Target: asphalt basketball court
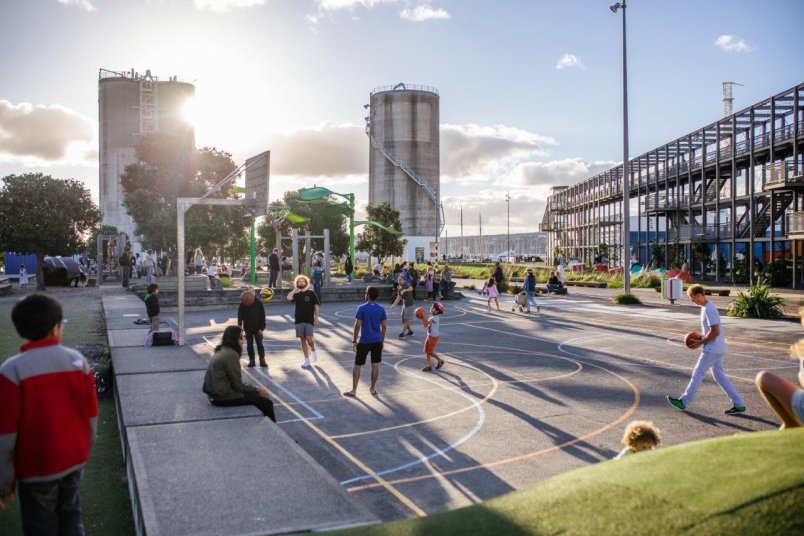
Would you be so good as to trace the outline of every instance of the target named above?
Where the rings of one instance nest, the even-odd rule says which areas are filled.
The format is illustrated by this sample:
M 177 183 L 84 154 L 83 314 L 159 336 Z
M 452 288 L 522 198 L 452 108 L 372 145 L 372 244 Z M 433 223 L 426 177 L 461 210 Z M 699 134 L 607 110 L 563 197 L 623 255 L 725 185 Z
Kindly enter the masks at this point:
M 301 369 L 302 355 L 294 330 L 292 304 L 267 305 L 268 322 L 265 341 L 269 370 L 243 367 L 245 377 L 264 385 L 271 392 L 279 425 L 344 486 L 380 518 L 390 520 L 452 509 L 494 497 L 566 471 L 612 458 L 621 449 L 620 437 L 630 419 L 651 419 L 662 432 L 664 445 L 777 427 L 779 422 L 754 389 L 753 378 L 759 370 L 772 370 L 794 382 L 798 364 L 787 357 L 787 347 L 804 333 L 798 323 L 722 318 L 729 348 L 725 371 L 746 401 L 748 412 L 740 416 L 723 415 L 730 402 L 708 375 L 694 403 L 683 413 L 667 405 L 665 395 L 681 395 L 698 355 L 681 344 L 685 332 L 699 330 L 697 308 L 680 309 L 623 307 L 583 298 L 553 296 L 539 299 L 541 314 L 511 313 L 512 298 L 501 298 L 501 311 L 486 311 L 486 301 L 473 294 L 462 300 L 446 302 L 437 352 L 448 362 L 440 371 L 422 373 L 424 332 L 418 320 L 411 322 L 415 335 L 399 341 L 399 307 L 388 312 L 388 333 L 375 397 L 368 393 L 369 364 L 363 368 L 357 399 L 341 395 L 352 387 L 352 329 L 357 303 L 323 303 L 315 337 L 320 360 L 311 368 Z M 222 311 L 196 311 L 187 313 L 188 341 L 198 353 L 209 357 L 225 326 L 236 323 L 236 309 Z M 271 452 L 240 453 L 254 463 Z

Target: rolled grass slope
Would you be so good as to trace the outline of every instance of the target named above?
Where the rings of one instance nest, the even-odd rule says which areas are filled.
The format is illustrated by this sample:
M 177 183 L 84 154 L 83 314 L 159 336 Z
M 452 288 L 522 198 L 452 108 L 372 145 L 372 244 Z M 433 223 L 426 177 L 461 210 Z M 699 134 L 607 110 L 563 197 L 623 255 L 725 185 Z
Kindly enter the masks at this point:
M 563 474 L 530 487 L 469 507 L 421 518 L 358 528 L 339 533 L 352 535 L 485 534 L 503 535 L 640 534 L 728 534 L 776 535 L 804 533 L 804 518 L 799 507 L 804 500 L 804 465 L 801 461 L 801 446 L 804 441 L 804 429 L 751 433 L 683 444 L 597 464 Z

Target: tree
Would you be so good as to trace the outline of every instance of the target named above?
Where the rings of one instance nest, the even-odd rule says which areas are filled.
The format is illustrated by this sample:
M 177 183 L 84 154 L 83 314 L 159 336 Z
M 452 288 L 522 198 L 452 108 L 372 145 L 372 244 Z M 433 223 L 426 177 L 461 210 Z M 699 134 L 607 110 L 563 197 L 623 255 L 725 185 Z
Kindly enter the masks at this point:
M 349 235 L 346 226 L 346 218 L 349 208 L 342 204 L 335 205 L 319 202 L 304 202 L 300 200 L 300 194 L 296 191 L 286 191 L 282 200 L 272 204 L 272 214 L 259 223 L 257 229 L 260 239 L 259 243 L 261 251 L 266 252 L 275 247 L 275 237 L 277 228 L 283 236 L 290 236 L 291 228 L 297 228 L 301 236 L 309 231 L 311 235 L 323 235 L 323 229 L 329 229 L 330 235 L 330 246 L 332 255 L 338 257 L 347 253 L 349 245 Z M 279 214 L 285 208 L 298 215 L 307 218 L 307 222 L 293 223 Z M 286 247 L 280 249 L 284 255 L 289 255 L 290 251 Z
M 370 225 L 365 225 L 362 233 L 358 235 L 356 242 L 356 249 L 367 252 L 371 255 L 377 257 L 379 262 L 383 263 L 386 257 L 402 255 L 405 243 L 396 236 L 380 228 Z M 400 212 L 390 207 L 390 203 L 383 203 L 376 205 L 367 205 L 368 220 L 375 221 L 391 229 L 401 229 Z
M 230 154 L 213 148 L 194 149 L 168 135 L 156 133 L 144 137 L 136 147 L 138 162 L 128 165 L 121 177 L 121 183 L 125 193 L 124 204 L 135 223 L 135 233 L 142 236 L 145 247 L 160 249 L 175 247 L 177 235 L 176 221 L 178 197 L 200 197 L 237 167 Z M 205 251 L 207 256 L 222 252 L 231 240 L 241 238 L 248 222 L 244 217 L 244 210 L 240 207 L 204 206 L 192 206 L 185 214 L 185 241 L 188 247 L 198 247 Z M 212 195 L 217 198 L 234 198 L 224 187 Z
M 37 257 L 37 290 L 44 290 L 44 255 L 71 255 L 81 248 L 85 236 L 100 223 L 101 212 L 92 199 L 90 192 L 81 182 L 74 180 L 60 180 L 38 172 L 20 175 L 8 175 L 2 179 L 3 185 L 0 191 L 0 248 L 6 251 L 35 253 Z

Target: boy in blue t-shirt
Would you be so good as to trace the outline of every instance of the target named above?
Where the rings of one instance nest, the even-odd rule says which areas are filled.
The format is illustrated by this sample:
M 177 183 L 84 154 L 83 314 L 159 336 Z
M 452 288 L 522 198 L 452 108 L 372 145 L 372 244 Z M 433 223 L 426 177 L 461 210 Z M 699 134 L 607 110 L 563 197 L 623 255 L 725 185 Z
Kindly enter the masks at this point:
M 377 396 L 376 386 L 382 354 L 383 344 L 386 332 L 386 313 L 384 308 L 375 302 L 380 292 L 376 287 L 368 286 L 365 293 L 366 302 L 358 307 L 355 317 L 352 348 L 355 352 L 355 363 L 353 369 L 353 387 L 351 391 L 344 392 L 343 395 L 349 397 L 355 397 L 361 373 L 361 367 L 365 364 L 367 355 L 371 353 L 371 371 L 370 394 Z

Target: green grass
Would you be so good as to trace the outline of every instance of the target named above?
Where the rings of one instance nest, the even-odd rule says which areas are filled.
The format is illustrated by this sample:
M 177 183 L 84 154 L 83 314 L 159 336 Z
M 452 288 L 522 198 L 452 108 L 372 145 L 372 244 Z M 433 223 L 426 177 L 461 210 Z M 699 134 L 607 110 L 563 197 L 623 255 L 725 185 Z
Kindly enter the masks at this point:
M 614 303 L 622 305 L 627 305 L 642 304 L 641 300 L 636 296 L 632 293 L 620 292 L 613 297 L 612 300 Z
M 126 535 L 134 534 L 129 497 L 113 398 L 108 396 L 99 398 L 98 434 L 84 473 L 80 494 L 83 518 L 87 536 Z M 52 296 L 63 302 L 66 320 L 63 343 L 69 346 L 80 344 L 106 344 L 106 337 L 101 311 L 99 293 L 94 295 L 92 299 L 81 299 L 79 294 L 67 295 L 54 292 Z M 0 302 L 0 363 L 18 352 L 23 340 L 19 338 L 10 319 L 10 312 L 15 300 L 5 299 Z M 21 534 L 18 500 L 7 504 L 6 510 L 0 510 L 0 534 Z
M 359 528 L 340 533 L 353 535 L 493 534 L 498 535 L 649 534 L 682 534 L 775 535 L 804 533 L 804 519 L 800 509 L 804 496 L 804 465 L 800 460 L 804 429 L 750 433 L 684 444 L 592 465 L 551 478 L 529 488 L 469 507 L 426 517 Z

